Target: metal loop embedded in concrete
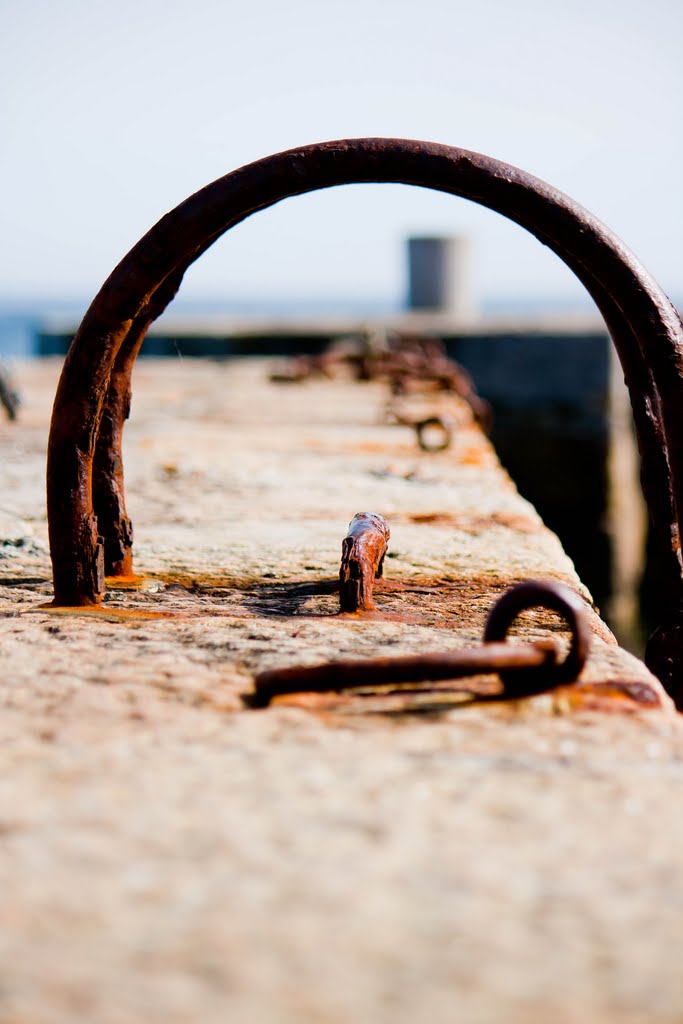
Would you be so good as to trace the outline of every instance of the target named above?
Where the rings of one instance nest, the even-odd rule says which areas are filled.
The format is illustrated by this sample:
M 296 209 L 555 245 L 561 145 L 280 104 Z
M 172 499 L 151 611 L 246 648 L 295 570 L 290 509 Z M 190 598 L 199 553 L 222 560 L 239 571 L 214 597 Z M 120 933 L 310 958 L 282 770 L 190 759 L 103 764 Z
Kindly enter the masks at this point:
M 551 581 L 526 581 L 509 589 L 493 607 L 487 619 L 484 632 L 484 642 L 497 642 L 505 640 L 513 622 L 522 612 L 541 607 L 554 611 L 564 618 L 572 634 L 570 647 L 565 659 L 548 669 L 555 685 L 576 680 L 587 659 L 591 636 L 583 602 L 577 594 L 564 585 Z M 536 674 L 523 670 L 502 672 L 507 692 L 529 693 L 537 682 Z
M 569 588 L 555 583 L 543 583 L 532 581 L 512 588 L 499 599 L 487 619 L 482 646 L 438 654 L 339 660 L 311 666 L 296 666 L 262 672 L 255 679 L 255 696 L 250 700 L 254 707 L 265 707 L 275 696 L 303 692 L 323 692 L 406 684 L 423 684 L 440 680 L 454 680 L 483 674 L 498 673 L 503 683 L 503 691 L 493 694 L 471 694 L 473 700 L 515 699 L 548 691 L 576 679 L 585 664 L 590 644 L 590 630 L 582 601 Z M 568 657 L 558 662 L 558 650 L 552 643 L 542 642 L 518 644 L 504 642 L 510 625 L 520 612 L 539 606 L 550 608 L 560 613 L 570 625 L 572 641 Z
M 438 452 L 450 448 L 452 437 L 452 424 L 439 416 L 433 416 L 414 423 L 418 446 L 425 452 Z

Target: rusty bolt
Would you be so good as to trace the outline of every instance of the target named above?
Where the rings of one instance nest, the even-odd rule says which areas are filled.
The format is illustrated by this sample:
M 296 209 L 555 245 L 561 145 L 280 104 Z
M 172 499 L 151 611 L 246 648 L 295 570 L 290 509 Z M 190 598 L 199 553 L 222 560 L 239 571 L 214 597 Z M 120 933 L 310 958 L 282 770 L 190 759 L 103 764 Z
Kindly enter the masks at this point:
M 349 525 L 349 531 L 342 543 L 342 554 L 339 577 L 340 611 L 345 612 L 355 612 L 375 609 L 373 598 L 373 586 L 375 578 L 381 577 L 383 572 L 383 564 L 390 536 L 389 526 L 384 517 L 377 513 L 363 512 L 355 515 Z

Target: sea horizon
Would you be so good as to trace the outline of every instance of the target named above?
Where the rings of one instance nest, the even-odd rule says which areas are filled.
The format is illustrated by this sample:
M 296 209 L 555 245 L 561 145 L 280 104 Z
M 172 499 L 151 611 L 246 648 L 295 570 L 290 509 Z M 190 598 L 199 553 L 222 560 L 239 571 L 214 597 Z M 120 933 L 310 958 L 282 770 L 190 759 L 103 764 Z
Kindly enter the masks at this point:
M 188 298 L 178 297 L 163 316 L 191 316 L 262 317 L 368 317 L 395 316 L 408 309 L 405 297 L 389 296 L 319 296 L 315 298 L 300 296 L 259 296 L 221 297 L 204 296 Z M 77 297 L 33 296 L 0 296 L 0 359 L 29 357 L 39 355 L 37 345 L 40 332 L 55 323 L 77 327 L 92 300 Z M 593 312 L 599 316 L 599 312 L 587 294 L 585 298 L 552 296 L 534 297 L 523 295 L 510 296 L 503 295 L 482 297 L 478 305 L 478 314 L 483 317 L 515 317 L 532 319 L 536 317 L 584 316 Z M 680 311 L 683 301 L 673 302 Z

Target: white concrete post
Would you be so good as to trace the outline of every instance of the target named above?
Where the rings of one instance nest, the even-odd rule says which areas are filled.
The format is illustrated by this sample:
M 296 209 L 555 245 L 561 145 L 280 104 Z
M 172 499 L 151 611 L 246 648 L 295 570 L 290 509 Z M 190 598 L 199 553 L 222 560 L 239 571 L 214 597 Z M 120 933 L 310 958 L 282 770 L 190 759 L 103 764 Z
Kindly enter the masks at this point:
M 464 236 L 445 237 L 414 237 L 408 239 L 409 273 L 409 293 L 408 304 L 410 309 L 448 313 L 455 317 L 470 321 L 478 314 L 474 297 L 472 247 L 471 238 Z

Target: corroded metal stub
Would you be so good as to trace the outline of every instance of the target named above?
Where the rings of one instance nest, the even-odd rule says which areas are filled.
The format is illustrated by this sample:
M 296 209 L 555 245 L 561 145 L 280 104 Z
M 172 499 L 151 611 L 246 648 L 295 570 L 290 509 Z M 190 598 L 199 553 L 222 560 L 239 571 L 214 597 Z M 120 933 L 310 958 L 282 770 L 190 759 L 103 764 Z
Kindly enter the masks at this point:
M 382 576 L 384 559 L 390 537 L 390 531 L 386 519 L 378 513 L 364 512 L 355 515 L 349 525 L 349 531 L 342 543 L 342 553 L 339 576 L 340 611 L 345 612 L 353 612 L 373 610 L 375 606 L 373 598 L 373 589 L 374 579 Z

